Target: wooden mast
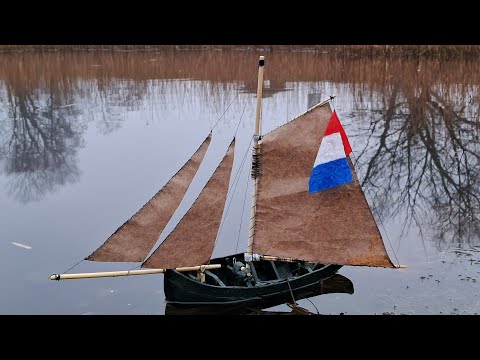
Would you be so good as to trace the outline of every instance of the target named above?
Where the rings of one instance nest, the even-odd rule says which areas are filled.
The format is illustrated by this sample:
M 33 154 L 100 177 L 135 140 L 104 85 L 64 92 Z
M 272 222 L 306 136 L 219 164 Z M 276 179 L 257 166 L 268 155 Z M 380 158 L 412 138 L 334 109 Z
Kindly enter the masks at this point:
M 252 163 L 252 176 L 254 180 L 252 192 L 252 202 L 250 216 L 250 223 L 248 244 L 247 251 L 248 254 L 253 254 L 253 240 L 255 229 L 255 224 L 256 206 L 257 196 L 259 157 L 259 147 L 261 119 L 261 111 L 263 88 L 264 60 L 264 56 L 260 56 L 258 66 L 258 75 L 257 96 L 256 119 L 255 127 Z

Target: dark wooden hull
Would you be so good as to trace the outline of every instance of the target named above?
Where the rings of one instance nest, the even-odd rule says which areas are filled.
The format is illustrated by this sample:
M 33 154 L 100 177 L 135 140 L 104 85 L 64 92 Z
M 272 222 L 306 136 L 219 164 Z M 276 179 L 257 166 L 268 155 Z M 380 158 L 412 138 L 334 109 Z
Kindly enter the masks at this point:
M 250 305 L 240 302 L 232 304 L 215 304 L 209 305 L 203 304 L 199 305 L 185 304 L 179 304 L 167 302 L 165 306 L 165 315 L 209 315 L 213 314 L 217 315 L 221 314 L 252 315 L 290 315 L 305 314 L 305 311 L 297 311 L 303 309 L 294 304 L 292 300 L 286 301 L 280 299 L 278 303 L 269 302 L 267 307 L 270 307 L 287 303 L 292 310 L 290 312 L 265 310 L 266 307 L 262 307 L 262 304 L 254 304 Z M 353 283 L 346 277 L 337 273 L 331 277 L 324 280 L 303 290 L 296 290 L 294 294 L 296 301 L 303 299 L 326 294 L 338 293 L 350 294 L 354 293 Z M 306 314 L 311 315 L 308 311 Z
M 224 279 L 226 283 L 216 284 L 202 283 L 195 279 L 191 274 L 178 272 L 174 270 L 167 270 L 164 277 L 164 289 L 167 302 L 177 306 L 207 305 L 205 306 L 220 305 L 232 308 L 250 306 L 258 308 L 264 308 L 287 302 L 292 302 L 292 292 L 294 298 L 298 293 L 317 288 L 321 282 L 335 275 L 342 265 L 319 265 L 302 273 L 303 263 L 270 262 L 275 271 L 277 278 L 270 278 L 265 274 L 268 270 L 265 265 L 259 266 L 258 262 L 254 262 L 252 272 L 255 273 L 255 278 L 249 286 L 238 286 L 232 285 L 227 272 L 231 271 L 224 266 L 232 257 L 221 258 L 212 259 L 211 263 L 222 263 L 222 268 L 214 276 Z M 281 271 L 285 272 L 291 269 L 299 269 L 296 274 L 287 273 L 284 277 L 279 275 Z M 243 261 L 243 254 L 236 254 L 234 259 Z

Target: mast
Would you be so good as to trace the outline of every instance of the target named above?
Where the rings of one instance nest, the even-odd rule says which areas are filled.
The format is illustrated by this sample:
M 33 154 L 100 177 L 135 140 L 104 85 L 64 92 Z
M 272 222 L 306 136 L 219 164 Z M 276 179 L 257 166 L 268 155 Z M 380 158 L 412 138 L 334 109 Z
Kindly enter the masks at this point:
M 250 223 L 248 244 L 247 251 L 248 254 L 253 254 L 253 239 L 255 231 L 255 223 L 256 209 L 257 193 L 259 170 L 259 155 L 260 125 L 261 110 L 263 89 L 264 60 L 265 56 L 260 56 L 258 66 L 258 74 L 257 97 L 256 116 L 253 151 L 252 162 L 252 177 L 254 180 L 252 192 L 252 200 L 250 218 Z

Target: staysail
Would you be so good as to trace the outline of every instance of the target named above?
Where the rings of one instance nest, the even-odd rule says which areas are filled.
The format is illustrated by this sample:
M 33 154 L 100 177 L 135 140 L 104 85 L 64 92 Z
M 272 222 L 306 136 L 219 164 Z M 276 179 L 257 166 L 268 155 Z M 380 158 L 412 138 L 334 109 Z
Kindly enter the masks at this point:
M 253 252 L 258 254 L 292 258 L 315 262 L 344 265 L 355 265 L 389 267 L 395 267 L 389 258 L 377 226 L 351 163 L 347 157 L 353 181 L 341 178 L 335 186 L 327 188 L 321 179 L 311 183 L 312 168 L 318 162 L 317 155 L 332 114 L 329 104 L 315 107 L 279 128 L 263 136 L 260 142 L 260 175 L 258 183 L 256 208 L 255 229 L 253 241 Z
M 179 205 L 192 181 L 193 178 L 202 162 L 211 140 L 211 132 L 197 150 L 178 172 L 135 214 L 121 226 L 96 250 L 85 259 L 87 260 L 109 262 L 138 262 L 143 261 L 155 244 L 163 230 Z
M 141 266 L 148 268 L 163 268 L 170 269 L 180 267 L 204 264 L 209 260 L 213 251 L 226 200 L 234 156 L 235 138 L 230 145 L 226 154 L 196 200 L 174 229 L 146 261 Z

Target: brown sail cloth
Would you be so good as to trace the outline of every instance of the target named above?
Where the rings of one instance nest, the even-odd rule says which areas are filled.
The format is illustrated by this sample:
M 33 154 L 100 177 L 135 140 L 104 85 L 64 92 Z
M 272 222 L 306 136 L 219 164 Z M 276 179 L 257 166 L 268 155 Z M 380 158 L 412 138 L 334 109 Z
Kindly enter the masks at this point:
M 85 259 L 87 260 L 109 262 L 138 262 L 143 261 L 154 245 L 165 227 L 179 205 L 185 194 L 205 155 L 211 140 L 211 132 L 194 154 L 174 176 L 135 214 L 121 226 L 96 250 Z
M 309 179 L 318 150 L 332 112 L 328 104 L 315 107 L 283 126 L 265 135 L 260 142 L 261 174 L 259 179 L 253 251 L 259 254 L 286 257 L 314 262 L 348 265 L 359 265 L 385 267 L 394 267 L 386 251 L 379 231 L 352 166 L 353 182 L 338 186 L 312 194 L 308 192 Z
M 142 267 L 171 269 L 176 267 L 193 266 L 204 264 L 209 260 L 213 251 L 217 234 L 225 205 L 233 162 L 235 140 L 233 140 L 228 149 L 227 153 L 194 203 L 177 225 L 164 241 L 142 265 Z

